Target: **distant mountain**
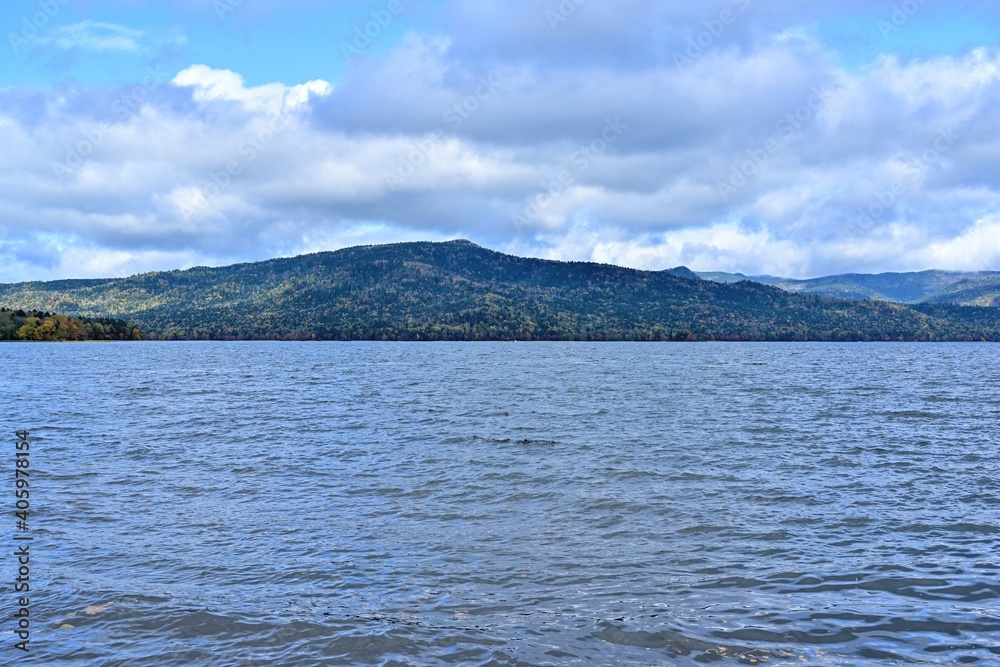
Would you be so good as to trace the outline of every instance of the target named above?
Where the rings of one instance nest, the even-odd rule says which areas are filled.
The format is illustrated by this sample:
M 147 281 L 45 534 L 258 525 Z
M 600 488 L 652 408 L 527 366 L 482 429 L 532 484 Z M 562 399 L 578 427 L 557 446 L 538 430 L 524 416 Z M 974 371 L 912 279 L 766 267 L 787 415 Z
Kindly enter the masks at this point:
M 682 266 L 671 269 L 668 269 L 664 272 L 674 276 L 691 280 L 701 280 L 698 274 L 687 267 Z
M 853 274 L 838 275 L 805 280 L 800 280 L 763 276 L 748 277 L 741 274 L 717 272 L 702 272 L 697 274 L 703 279 L 726 283 L 748 280 L 776 286 L 787 291 L 840 298 L 859 299 L 873 299 L 908 304 L 931 303 L 994 307 L 1000 306 L 1000 272 L 966 272 L 924 271 L 915 273 Z
M 750 276 L 740 273 L 718 272 L 694 272 L 701 279 L 724 283 L 732 283 L 747 280 L 764 284 L 777 284 L 783 282 L 787 282 L 789 279 L 765 275 L 754 276 Z
M 1000 340 L 1000 309 L 920 306 L 833 299 L 789 292 L 754 282 L 724 284 L 700 279 L 685 267 L 655 273 L 586 262 L 560 262 L 510 256 L 463 241 L 443 243 L 410 243 L 362 247 L 232 266 L 151 273 L 120 279 L 43 282 L 0 285 L 0 302 L 16 308 L 36 308 L 83 316 L 124 318 L 136 323 L 155 339 L 516 340 Z

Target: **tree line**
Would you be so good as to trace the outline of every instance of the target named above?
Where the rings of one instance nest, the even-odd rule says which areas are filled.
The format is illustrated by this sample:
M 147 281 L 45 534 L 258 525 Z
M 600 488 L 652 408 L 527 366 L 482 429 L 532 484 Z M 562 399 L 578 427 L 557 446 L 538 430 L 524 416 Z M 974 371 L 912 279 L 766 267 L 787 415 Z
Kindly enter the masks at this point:
M 7 309 L 0 309 L 0 341 L 66 342 L 71 341 L 132 341 L 145 339 L 143 333 L 139 328 L 120 320 L 71 317 L 39 310 Z

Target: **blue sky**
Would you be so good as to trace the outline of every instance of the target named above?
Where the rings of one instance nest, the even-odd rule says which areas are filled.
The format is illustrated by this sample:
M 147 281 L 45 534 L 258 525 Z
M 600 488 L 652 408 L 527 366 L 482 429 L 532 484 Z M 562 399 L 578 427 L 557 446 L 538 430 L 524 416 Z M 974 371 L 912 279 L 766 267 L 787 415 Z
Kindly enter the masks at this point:
M 874 3 L 867 10 L 830 16 L 817 24 L 817 33 L 823 42 L 833 46 L 847 66 L 860 67 L 872 61 L 882 53 L 891 53 L 905 59 L 917 58 L 924 59 L 944 55 L 959 55 L 977 47 L 1000 45 L 996 13 L 989 3 L 971 3 L 957 11 L 954 5 L 946 3 L 933 3 L 929 1 L 917 11 L 911 14 L 903 10 L 903 3 Z M 902 15 L 906 22 L 897 20 Z
M 315 79 L 337 80 L 343 76 L 346 60 L 339 47 L 342 42 L 351 42 L 355 29 L 372 19 L 371 13 L 385 10 L 387 3 L 366 1 L 319 3 L 289 3 L 285 8 L 276 3 L 230 0 L 191 2 L 89 2 L 52 0 L 60 11 L 45 11 L 36 3 L 28 6 L 34 11 L 6 11 L 5 32 L 22 36 L 25 18 L 38 28 L 38 35 L 10 58 L 4 58 L 0 86 L 27 85 L 46 87 L 70 80 L 85 86 L 130 82 L 148 65 L 159 64 L 177 71 L 195 62 L 241 72 L 250 86 L 278 81 L 291 83 Z M 420 21 L 434 21 L 434 3 L 427 2 L 419 15 L 404 11 L 396 15 L 366 51 L 376 56 L 399 42 Z M 95 24 L 68 36 L 65 31 L 87 23 Z M 103 37 L 103 42 L 84 43 L 83 35 Z M 42 15 L 48 20 L 33 20 Z M 62 36 L 66 44 L 57 43 Z
M 655 0 L 397 0 L 334 2 L 315 0 L 38 0 L 0 9 L 0 281 L 102 276 L 250 260 L 370 243 L 463 237 L 499 250 L 554 259 L 602 261 L 655 270 L 675 266 L 804 277 L 851 271 L 1000 269 L 1000 9 L 990 2 L 717 0 L 689 3 Z

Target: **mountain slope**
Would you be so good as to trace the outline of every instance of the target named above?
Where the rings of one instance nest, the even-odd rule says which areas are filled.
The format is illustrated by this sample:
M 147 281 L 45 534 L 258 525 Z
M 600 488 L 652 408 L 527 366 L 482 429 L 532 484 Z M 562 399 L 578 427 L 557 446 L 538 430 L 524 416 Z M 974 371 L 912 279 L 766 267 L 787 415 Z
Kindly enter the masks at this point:
M 509 256 L 462 241 L 443 243 L 411 243 L 361 247 L 235 266 L 152 273 L 121 279 L 0 285 L 0 303 L 91 316 L 125 318 L 142 326 L 150 338 L 350 339 L 431 340 L 714 340 L 1000 340 L 1000 309 L 962 309 L 931 315 L 898 304 L 827 299 L 791 293 L 749 281 L 728 285 L 696 279 L 681 268 L 657 273 L 591 263 L 550 261 Z

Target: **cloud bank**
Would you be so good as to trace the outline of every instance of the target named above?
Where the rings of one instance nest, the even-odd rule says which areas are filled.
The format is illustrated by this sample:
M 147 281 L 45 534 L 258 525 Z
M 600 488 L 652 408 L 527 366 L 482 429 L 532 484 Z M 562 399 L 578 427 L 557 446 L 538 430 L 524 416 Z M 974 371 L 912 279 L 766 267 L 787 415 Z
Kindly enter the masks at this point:
M 685 5 L 643 1 L 542 3 L 449 1 L 434 26 L 412 30 L 383 53 L 352 58 L 342 79 L 246 85 L 243 74 L 202 62 L 168 74 L 151 66 L 136 84 L 119 88 L 8 88 L 0 91 L 0 281 L 128 274 L 157 269 L 257 259 L 364 243 L 465 237 L 489 247 L 542 257 L 593 260 L 651 269 L 676 266 L 802 277 L 849 271 L 1000 269 L 1000 50 L 984 47 L 924 57 L 904 57 L 892 51 L 891 40 L 921 19 L 922 7 L 895 17 L 880 4 L 730 0 Z M 847 16 L 862 17 L 880 53 L 860 64 L 845 64 L 842 45 L 824 37 L 823 23 Z M 127 48 L 133 33 L 107 29 L 91 48 Z M 76 36 L 82 45 L 99 26 L 89 26 Z

